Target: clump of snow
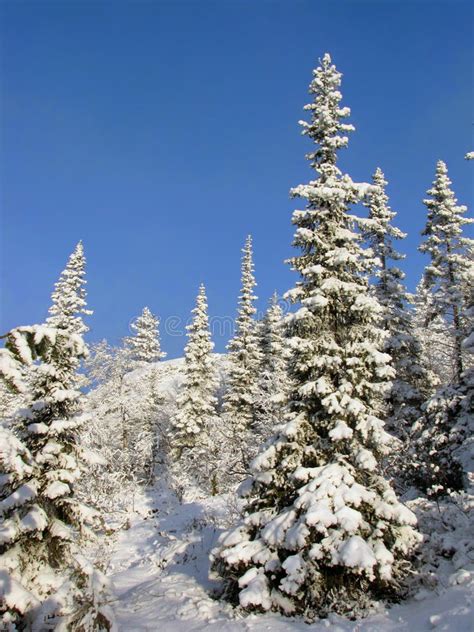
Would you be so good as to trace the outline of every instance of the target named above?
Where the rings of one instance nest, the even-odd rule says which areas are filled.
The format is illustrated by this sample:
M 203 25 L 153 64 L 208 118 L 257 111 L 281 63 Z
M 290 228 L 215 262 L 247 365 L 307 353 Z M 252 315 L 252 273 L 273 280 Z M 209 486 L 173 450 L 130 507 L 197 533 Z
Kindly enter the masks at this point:
M 372 549 L 360 536 L 355 535 L 343 542 L 338 551 L 338 558 L 342 564 L 351 567 L 362 569 L 372 569 L 377 562 L 377 560 Z

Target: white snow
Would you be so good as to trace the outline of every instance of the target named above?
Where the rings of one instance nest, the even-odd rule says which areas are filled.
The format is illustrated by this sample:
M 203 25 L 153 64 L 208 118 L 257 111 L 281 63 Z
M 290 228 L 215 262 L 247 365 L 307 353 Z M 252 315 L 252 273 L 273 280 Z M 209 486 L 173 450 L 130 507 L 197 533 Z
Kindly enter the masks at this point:
M 337 424 L 329 433 L 329 435 L 333 441 L 337 441 L 350 438 L 353 434 L 353 430 L 342 420 L 337 423 Z
M 5 571 L 0 568 L 0 596 L 5 602 L 8 607 L 15 608 L 20 612 L 24 612 L 33 607 L 37 606 L 39 603 L 37 599 L 30 592 L 26 590 Z
M 169 632 L 322 632 L 328 629 L 339 632 L 427 632 L 433 629 L 432 618 L 438 618 L 437 629 L 447 631 L 472 632 L 474 581 L 472 573 L 460 572 L 448 583 L 449 573 L 436 590 L 426 590 L 404 603 L 387 608 L 361 621 L 352 621 L 332 614 L 329 619 L 317 621 L 309 625 L 299 618 L 285 617 L 271 613 L 242 615 L 225 602 L 216 600 L 211 596 L 218 585 L 208 577 L 210 549 L 215 547 L 221 529 L 215 524 L 226 523 L 226 499 L 221 497 L 181 504 L 162 480 L 155 489 L 148 490 L 135 504 L 135 511 L 130 518 L 131 528 L 119 532 L 115 537 L 114 549 L 106 570 L 113 582 L 115 597 L 112 603 L 117 619 L 118 629 L 122 632 L 153 632 L 160 629 Z M 342 544 L 339 553 L 346 564 L 372 566 L 386 554 L 380 550 L 373 550 L 360 537 L 352 536 Z M 268 590 L 263 575 L 256 573 L 242 577 L 241 605 L 257 604 L 267 598 Z M 286 564 L 296 575 L 298 566 L 297 556 L 291 556 Z M 280 593 L 278 599 L 285 600 Z
M 343 542 L 339 549 L 338 554 L 340 562 L 349 567 L 366 568 L 371 568 L 377 563 L 373 550 L 360 536 L 355 535 Z

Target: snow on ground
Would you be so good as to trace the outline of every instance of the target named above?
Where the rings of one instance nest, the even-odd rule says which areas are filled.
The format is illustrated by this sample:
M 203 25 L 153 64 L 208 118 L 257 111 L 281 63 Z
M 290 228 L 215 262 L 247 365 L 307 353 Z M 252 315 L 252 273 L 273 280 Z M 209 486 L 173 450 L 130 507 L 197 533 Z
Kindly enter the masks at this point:
M 431 546 L 438 549 L 432 570 L 438 575 L 437 587 L 432 590 L 420 589 L 417 597 L 360 621 L 351 621 L 335 616 L 309 625 L 300 619 L 287 618 L 274 614 L 245 614 L 212 597 L 219 585 L 208 578 L 209 552 L 215 544 L 224 524 L 229 522 L 228 499 L 220 497 L 181 502 L 169 488 L 164 477 L 158 474 L 156 487 L 145 491 L 140 497 L 134 499 L 134 512 L 130 514 L 129 527 L 106 539 L 103 551 L 112 548 L 106 574 L 112 579 L 115 594 L 113 604 L 120 632 L 322 632 L 329 629 L 333 632 L 415 632 L 441 631 L 474 632 L 474 558 L 466 572 L 464 559 L 459 559 L 463 569 L 442 553 L 457 548 L 453 539 L 466 539 L 469 530 L 452 525 L 470 521 L 458 507 L 452 506 L 450 518 L 417 500 L 411 508 L 417 512 L 425 531 L 432 529 Z M 183 358 L 158 363 L 158 390 L 166 396 L 169 406 L 173 406 L 182 376 Z M 225 382 L 226 356 L 216 354 L 221 386 Z M 135 371 L 128 378 L 132 380 L 142 379 L 148 368 Z
M 113 582 L 115 594 L 113 606 L 116 613 L 119 630 L 125 632 L 159 631 L 164 632 L 320 632 L 329 629 L 333 632 L 422 632 L 430 630 L 465 632 L 472 632 L 474 617 L 473 608 L 474 588 L 473 575 L 459 579 L 465 583 L 449 586 L 450 566 L 435 591 L 420 590 L 418 597 L 360 621 L 349 621 L 337 616 L 308 625 L 302 621 L 269 614 L 246 616 L 211 596 L 217 585 L 208 578 L 209 552 L 216 542 L 223 521 L 227 512 L 225 500 L 221 497 L 181 503 L 162 479 L 155 489 L 149 490 L 136 502 L 129 528 L 119 532 L 107 571 Z

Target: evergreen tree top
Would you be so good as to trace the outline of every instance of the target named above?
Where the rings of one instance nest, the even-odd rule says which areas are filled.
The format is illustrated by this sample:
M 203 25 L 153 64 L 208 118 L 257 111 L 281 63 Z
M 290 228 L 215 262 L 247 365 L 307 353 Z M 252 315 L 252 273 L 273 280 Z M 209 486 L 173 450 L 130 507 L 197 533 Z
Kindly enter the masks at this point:
M 245 333 L 251 325 L 256 309 L 254 302 L 258 297 L 253 292 L 256 282 L 254 272 L 252 238 L 249 234 L 242 251 L 241 278 L 241 292 L 239 296 L 239 308 L 236 320 L 236 335 L 234 339 L 238 337 L 240 333 Z
M 305 108 L 311 110 L 312 120 L 307 124 L 302 123 L 305 131 L 315 142 L 318 147 L 309 157 L 319 176 L 314 180 L 296 187 L 291 191 L 292 196 L 304 198 L 308 201 L 306 209 L 294 211 L 292 221 L 297 227 L 293 245 L 301 249 L 301 253 L 288 260 L 304 279 L 285 296 L 296 302 L 310 300 L 312 309 L 326 304 L 327 298 L 322 294 L 345 291 L 351 293 L 360 282 L 364 285 L 359 273 L 370 269 L 373 264 L 371 252 L 364 252 L 360 245 L 360 237 L 354 232 L 354 224 L 361 221 L 348 213 L 351 204 L 358 202 L 377 188 L 370 184 L 353 182 L 349 175 L 341 173 L 336 164 L 338 148 L 347 146 L 348 137 L 340 134 L 354 130 L 353 126 L 342 122 L 349 114 L 349 108 L 340 108 L 339 103 L 342 97 L 338 89 L 341 75 L 331 63 L 329 56 L 324 56 L 321 66 L 314 71 L 314 78 L 309 91 L 316 95 L 314 104 Z M 304 314 L 300 311 L 298 318 Z M 305 307 L 311 308 L 308 302 Z M 352 273 L 357 269 L 357 275 Z
M 126 345 L 130 350 L 134 361 L 141 362 L 150 363 L 159 361 L 167 355 L 161 351 L 159 331 L 159 318 L 153 314 L 148 307 L 144 307 L 141 314 L 130 325 L 131 329 L 135 332 L 133 336 L 128 337 L 124 340 Z
M 439 159 L 436 166 L 436 174 L 432 188 L 428 189 L 427 194 L 432 197 L 423 200 L 428 210 L 427 224 L 422 234 L 428 237 L 437 230 L 441 231 L 448 238 L 455 238 L 461 234 L 461 228 L 463 225 L 473 223 L 474 219 L 463 217 L 467 210 L 466 205 L 457 205 L 457 200 L 454 193 L 450 187 L 452 183 L 448 175 L 448 171 L 446 163 Z M 429 245 L 423 244 L 419 247 L 422 252 L 429 251 Z
M 200 352 L 206 354 L 211 352 L 214 346 L 211 340 L 211 334 L 209 328 L 208 306 L 205 286 L 201 283 L 198 294 L 196 298 L 196 305 L 192 310 L 193 318 L 190 324 L 186 326 L 189 343 L 185 348 L 185 353 L 195 354 Z M 185 360 L 189 360 L 187 354 Z
M 398 267 L 390 266 L 389 260 L 398 261 L 404 259 L 404 255 L 398 252 L 394 245 L 394 241 L 403 239 L 407 236 L 391 222 L 397 215 L 389 205 L 389 200 L 386 190 L 387 181 L 381 169 L 378 166 L 372 178 L 373 189 L 369 194 L 367 200 L 364 204 L 369 210 L 368 218 L 359 218 L 358 223 L 366 240 L 372 251 L 374 258 L 373 262 L 379 282 L 377 288 L 377 298 L 386 306 L 391 305 L 390 312 L 396 304 L 402 308 L 407 298 L 406 290 L 401 283 L 405 276 Z
M 394 239 L 400 240 L 405 238 L 406 234 L 392 224 L 392 220 L 396 217 L 397 213 L 390 208 L 388 196 L 386 192 L 386 187 L 388 183 L 382 170 L 378 166 L 373 175 L 372 180 L 374 187 L 373 191 L 369 194 L 369 199 L 366 205 L 369 209 L 369 216 L 368 231 L 372 236 L 370 240 L 373 247 L 376 240 L 381 246 L 383 241 L 384 254 L 386 258 L 396 260 L 404 258 L 404 256 L 399 253 L 394 249 L 392 241 Z
M 341 74 L 332 63 L 331 56 L 327 52 L 323 57 L 318 68 L 313 71 L 313 79 L 309 88 L 309 93 L 315 96 L 313 103 L 305 105 L 304 109 L 311 112 L 311 119 L 309 123 L 303 120 L 299 122 L 303 129 L 303 134 L 308 136 L 319 145 L 318 149 L 307 155 L 312 167 L 319 171 L 322 164 L 326 164 L 326 172 L 335 172 L 337 150 L 348 145 L 348 138 L 347 133 L 354 130 L 354 125 L 342 121 L 350 116 L 350 107 L 339 107 L 342 96 L 339 90 L 341 83 Z
M 432 186 L 427 192 L 430 197 L 425 199 L 424 203 L 428 210 L 426 226 L 421 234 L 427 239 L 419 246 L 419 251 L 431 255 L 431 264 L 425 269 L 424 280 L 431 288 L 437 279 L 452 286 L 455 281 L 459 284 L 471 266 L 472 252 L 474 240 L 463 236 L 463 226 L 474 223 L 474 219 L 465 216 L 468 207 L 459 205 L 452 189 L 446 164 L 441 160 L 437 162 L 435 179 Z M 454 290 L 451 286 L 450 293 Z
M 79 241 L 69 258 L 66 267 L 61 274 L 52 294 L 52 304 L 48 311 L 50 315 L 46 322 L 51 326 L 67 330 L 74 333 L 83 334 L 88 331 L 88 327 L 83 323 L 82 315 L 92 315 L 92 311 L 87 309 L 85 286 L 87 282 L 85 278 L 85 267 L 86 263 L 82 241 Z

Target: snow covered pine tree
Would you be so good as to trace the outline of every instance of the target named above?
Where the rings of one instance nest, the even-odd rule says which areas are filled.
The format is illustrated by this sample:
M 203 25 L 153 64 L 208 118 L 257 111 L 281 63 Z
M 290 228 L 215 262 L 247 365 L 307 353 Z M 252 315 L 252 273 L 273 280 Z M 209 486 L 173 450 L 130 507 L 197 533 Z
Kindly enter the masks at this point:
M 0 514 L 2 518 L 0 533 L 0 615 L 6 630 L 24 629 L 49 630 L 61 623 L 68 629 L 86 631 L 114 629 L 112 612 L 105 604 L 106 579 L 80 555 L 79 541 L 87 532 L 87 524 L 94 512 L 79 502 L 74 492 L 74 485 L 85 468 L 87 456 L 77 440 L 77 429 L 86 421 L 80 413 L 78 401 L 81 395 L 75 388 L 75 369 L 79 360 L 87 353 L 81 335 L 63 329 L 35 325 L 13 329 L 7 336 L 5 348 L 0 350 L 0 377 L 17 391 L 30 391 L 30 407 L 19 412 L 16 421 L 18 439 L 8 430 L 3 430 L 0 440 Z M 29 366 L 28 386 L 21 382 L 22 368 Z
M 389 364 L 389 356 L 383 352 L 384 334 L 377 326 L 381 309 L 376 299 L 369 294 L 367 272 L 370 263 L 352 229 L 353 219 L 348 213 L 348 206 L 361 199 L 370 186 L 356 184 L 336 166 L 338 150 L 348 144 L 346 133 L 354 128 L 345 122 L 350 108 L 340 106 L 340 75 L 326 53 L 309 88 L 315 100 L 304 108 L 312 113 L 311 123 L 302 122 L 304 133 L 319 146 L 308 156 L 318 178 L 293 190 L 293 195 L 309 200 L 306 210 L 294 212 L 293 221 L 296 225 L 295 245 L 303 251 L 290 262 L 302 277 L 289 296 L 301 306 L 294 315 L 296 329 L 290 341 L 292 356 L 289 367 L 295 384 L 290 397 L 288 422 L 252 463 L 252 476 L 241 488 L 241 495 L 248 498 L 243 520 L 235 529 L 222 535 L 219 547 L 213 553 L 215 569 L 226 579 L 226 594 L 246 609 L 277 610 L 287 614 L 304 614 L 308 620 L 332 611 L 355 617 L 366 613 L 375 599 L 398 598 L 410 567 L 409 559 L 419 540 L 415 515 L 399 502 L 388 482 L 377 473 L 380 455 L 386 453 L 389 437 L 378 414 L 393 371 Z
M 167 356 L 166 353 L 161 351 L 159 331 L 159 319 L 150 311 L 148 307 L 144 307 L 141 315 L 130 325 L 136 334 L 125 339 L 126 346 L 130 349 L 132 358 L 137 364 L 150 363 L 157 362 Z
M 217 473 L 214 468 L 216 464 L 210 439 L 211 434 L 216 441 L 213 425 L 216 421 L 216 413 L 217 399 L 215 395 L 217 388 L 217 378 L 214 359 L 212 355 L 213 344 L 209 327 L 207 300 L 205 288 L 201 283 L 193 312 L 193 321 L 187 326 L 188 343 L 185 349 L 184 379 L 177 400 L 177 413 L 171 421 L 171 442 L 172 452 L 176 458 L 177 468 L 186 477 L 195 479 L 198 484 L 217 493 Z
M 391 223 L 396 214 L 390 207 L 385 189 L 387 182 L 381 169 L 377 168 L 373 176 L 373 183 L 376 187 L 368 196 L 369 219 L 361 222 L 363 235 L 372 249 L 377 264 L 375 270 L 377 281 L 375 285 L 375 295 L 383 309 L 382 326 L 388 333 L 384 349 L 392 357 L 392 364 L 396 374 L 389 392 L 387 427 L 399 438 L 406 441 L 413 425 L 422 414 L 422 405 L 434 389 L 434 378 L 423 364 L 421 346 L 415 334 L 412 319 L 412 314 L 409 310 L 410 298 L 403 283 L 404 273 L 397 267 L 390 264 L 390 260 L 399 261 L 405 257 L 394 248 L 394 240 L 403 239 L 406 235 Z
M 167 354 L 161 350 L 159 327 L 160 323 L 159 318 L 152 313 L 148 307 L 144 307 L 140 316 L 130 325 L 136 334 L 124 339 L 124 353 L 128 350 L 132 368 L 145 367 L 156 363 L 165 358 Z M 150 457 L 146 459 L 146 467 L 141 469 L 147 473 L 149 482 L 153 479 L 157 452 L 157 418 L 156 414 L 159 406 L 163 403 L 163 398 L 159 396 L 156 390 L 156 386 L 159 380 L 159 372 L 157 366 L 150 368 L 146 377 L 147 389 L 146 399 L 150 403 L 146 412 L 146 402 L 144 401 L 142 420 L 143 431 L 141 435 L 142 439 L 141 444 L 144 449 L 151 448 Z M 135 429 L 138 430 L 138 424 Z
M 283 319 L 283 312 L 278 302 L 278 297 L 275 293 L 260 325 L 261 366 L 258 397 L 256 404 L 256 421 L 255 428 L 260 438 L 259 444 L 265 442 L 275 431 L 276 426 L 282 423 L 289 390 L 289 378 L 287 368 L 288 352 Z
M 83 320 L 82 316 L 91 315 L 92 311 L 87 309 L 85 285 L 85 267 L 86 263 L 82 241 L 79 241 L 69 259 L 65 269 L 63 270 L 52 294 L 52 304 L 49 310 L 50 315 L 46 321 L 49 326 L 64 329 L 72 333 L 83 334 L 89 330 Z
M 472 259 L 473 240 L 463 236 L 463 227 L 474 222 L 472 218 L 464 217 L 468 207 L 458 204 L 453 192 L 450 188 L 451 183 L 446 165 L 443 161 L 438 161 L 433 187 L 426 192 L 432 197 L 423 200 L 428 210 L 426 226 L 422 234 L 427 238 L 419 247 L 420 251 L 429 255 L 431 260 L 424 272 L 423 280 L 425 286 L 431 294 L 430 311 L 426 325 L 437 316 L 443 318 L 453 329 L 453 346 L 455 362 L 454 382 L 458 383 L 464 368 L 462 342 L 466 334 L 462 315 L 469 289 L 470 273 L 473 264 Z
M 464 405 L 467 372 L 466 368 L 472 363 L 462 342 L 469 336 L 469 306 L 472 299 L 473 257 L 474 241 L 463 235 L 463 227 L 474 220 L 465 216 L 467 208 L 458 204 L 450 185 L 446 163 L 438 160 L 433 187 L 427 191 L 430 197 L 424 201 L 428 210 L 427 221 L 423 234 L 426 238 L 419 248 L 421 252 L 429 254 L 431 259 L 430 264 L 426 267 L 423 278 L 423 290 L 428 295 L 425 327 L 434 322 L 444 323 L 446 330 L 452 332 L 451 345 L 454 369 L 451 383 L 443 385 L 433 397 L 428 400 L 425 406 L 425 415 L 421 419 L 415 434 L 415 449 L 420 456 L 421 463 L 416 481 L 419 487 L 432 495 L 444 494 L 463 487 L 462 467 L 454 455 L 463 439 L 463 435 L 455 430 L 460 412 Z
M 82 241 L 79 241 L 69 258 L 66 267 L 62 272 L 51 296 L 52 303 L 49 309 L 49 316 L 46 320 L 46 324 L 51 327 L 55 327 L 76 334 L 83 335 L 89 330 L 82 317 L 94 313 L 87 308 L 85 286 L 87 282 L 85 276 L 85 269 L 86 263 Z M 84 375 L 76 371 L 81 363 L 81 359 L 78 357 L 73 360 L 74 364 L 74 377 L 76 389 L 85 386 L 86 382 Z
M 246 445 L 246 439 L 249 431 L 255 422 L 255 404 L 258 393 L 259 374 L 261 365 L 261 353 L 259 345 L 258 326 L 254 317 L 256 312 L 254 289 L 256 285 L 252 255 L 252 237 L 248 235 L 243 250 L 242 264 L 241 289 L 235 334 L 228 346 L 230 363 L 226 392 L 224 396 L 223 412 L 227 446 L 230 450 L 228 464 L 237 478 L 245 473 L 248 460 Z

